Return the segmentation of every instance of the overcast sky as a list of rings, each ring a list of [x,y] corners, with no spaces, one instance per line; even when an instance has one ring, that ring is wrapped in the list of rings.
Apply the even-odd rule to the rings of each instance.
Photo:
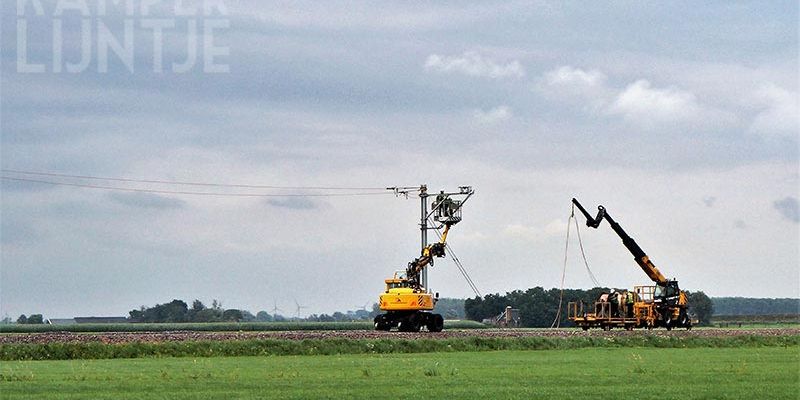
[[[124,178],[292,186],[377,187],[428,184],[432,191],[471,184],[476,191],[450,235],[451,245],[483,294],[560,285],[567,222],[574,196],[593,212],[600,203],[632,235],[666,276],[677,278],[684,289],[705,291],[709,296],[800,297],[798,119],[798,2],[552,2],[310,2],[214,1],[190,15],[165,0],[144,11],[142,1],[2,1],[1,133],[2,168]],[[257,311],[279,308],[292,317],[299,302],[303,315],[356,309],[376,301],[384,279],[419,254],[418,199],[387,196],[304,198],[227,198],[112,191],[2,181],[2,263],[0,273],[0,316],[39,313],[49,317],[124,315],[133,308],[180,299],[220,300],[224,306]],[[649,282],[607,224],[588,231],[579,216],[589,266],[602,285],[621,288]],[[474,296],[452,261],[442,259],[430,271],[430,286],[444,297]],[[565,286],[592,287],[572,231]],[[130,58],[116,56],[119,49],[131,49]],[[157,40],[153,24],[166,26]],[[175,68],[194,55],[196,63]]]

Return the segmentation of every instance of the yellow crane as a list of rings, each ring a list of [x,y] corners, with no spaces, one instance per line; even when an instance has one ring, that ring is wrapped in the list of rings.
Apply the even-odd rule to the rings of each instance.
[[[591,326],[600,326],[606,328],[613,326],[636,327],[664,327],[668,330],[677,327],[691,328],[691,320],[688,314],[688,303],[686,293],[679,288],[677,280],[666,278],[639,246],[609,214],[603,205],[598,206],[598,214],[594,219],[574,197],[572,202],[586,218],[588,227],[597,229],[604,218],[622,240],[623,244],[634,257],[635,261],[646,274],[656,284],[652,286],[637,286],[632,293],[627,291],[604,294],[596,304],[594,313],[582,313],[577,310],[575,302],[569,305],[571,318],[577,324],[585,329]]]
[[[474,192],[471,187],[461,187],[458,193],[447,193],[441,192],[437,195],[430,212],[427,212],[427,188],[423,185],[420,189],[420,196],[422,200],[422,214],[421,225],[423,245],[420,256],[409,263],[404,271],[396,271],[393,277],[385,280],[385,291],[379,295],[379,308],[385,312],[374,317],[374,325],[376,330],[390,331],[393,327],[403,332],[418,332],[424,327],[430,332],[439,332],[443,330],[444,321],[442,316],[431,312],[434,308],[439,296],[438,293],[432,294],[427,286],[426,269],[434,264],[434,259],[444,257],[446,253],[446,241],[451,227],[461,221],[461,206]],[[439,241],[432,244],[426,244],[426,230],[440,227],[444,227]],[[431,215],[440,226],[431,228],[428,223]],[[462,201],[451,199],[453,195],[467,195]]]

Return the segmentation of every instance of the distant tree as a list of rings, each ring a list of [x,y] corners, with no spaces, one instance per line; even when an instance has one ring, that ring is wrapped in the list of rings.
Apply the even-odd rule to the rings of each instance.
[[[12,319],[8,316],[6,315],[1,321],[0,319],[0,324],[8,324],[12,323]]]
[[[477,297],[465,300],[465,313],[467,318],[477,321],[482,321],[483,319],[492,318],[502,313],[506,306],[509,305],[516,306],[508,303],[509,301],[505,295],[502,296],[498,294],[489,294],[481,298],[482,297]]]
[[[204,310],[206,307],[202,302],[202,301],[195,299],[192,304],[192,306],[191,310],[197,312]]]
[[[732,297],[715,297],[711,299],[714,304],[714,315],[757,315],[800,314],[800,298],[754,298]]]
[[[371,319],[384,312],[380,309],[380,305],[377,303],[373,303],[372,310],[369,314],[369,318]]]
[[[702,291],[692,292],[686,291],[687,295],[687,300],[689,304],[689,311],[694,314],[699,321],[699,325],[709,325],[711,322],[711,318],[714,312],[714,305],[710,298]]]
[[[564,289],[562,298],[562,290],[553,288],[545,291],[542,287],[534,287],[524,291],[518,290],[508,292],[504,295],[496,294],[489,294],[483,297],[477,297],[464,300],[464,310],[466,318],[478,321],[497,317],[509,306],[520,310],[521,325],[525,327],[550,327],[558,315],[561,326],[569,326],[566,309],[568,302],[582,302],[586,304],[593,304],[603,291],[607,293],[611,289],[598,287],[589,290],[571,289]],[[561,314],[557,313],[561,302]]]
[[[242,310],[242,322],[252,322],[256,320],[256,317],[250,312],[246,310]]]
[[[344,314],[338,311],[337,311],[332,314],[332,319],[335,321],[344,321],[348,319],[347,315]]]
[[[465,301],[464,299],[445,298],[440,298],[436,303],[435,307],[433,312],[441,314],[447,319],[464,319],[465,317],[464,305]]]
[[[139,310],[130,310],[128,320],[131,322],[137,323],[144,322],[144,313],[146,310],[146,306],[142,305]]]
[[[332,316],[327,314],[320,314],[317,320],[320,322],[334,322],[335,320],[336,319]]]
[[[173,301],[157,307],[155,308],[160,308],[160,314],[164,316],[155,322],[168,322],[172,323],[181,322],[188,322],[188,306],[183,300],[173,299]]]
[[[263,311],[259,311],[256,315],[256,321],[261,322],[269,322],[273,321],[273,317],[267,312],[262,310]]]
[[[19,316],[16,322],[18,323],[16,324],[27,324],[28,319],[26,315],[23,314]]]
[[[222,310],[222,303],[216,299],[213,299],[211,308],[217,310]]]
[[[139,310],[133,310],[129,312],[129,319],[134,322],[160,323],[165,322],[173,323],[180,322],[189,322],[189,317],[188,306],[184,301],[175,299],[169,303],[159,304],[151,308],[147,308],[143,307]]]
[[[32,314],[28,317],[27,322],[27,324],[43,324],[44,322],[42,314]]]
[[[285,322],[288,320],[284,316],[279,314],[275,314],[272,319],[276,322]]]
[[[222,311],[216,309],[208,308],[194,313],[192,318],[192,322],[217,322],[221,321],[222,317]]]
[[[239,322],[243,319],[243,315],[241,311],[237,309],[227,309],[229,310],[225,310],[222,314],[222,321],[227,322]]]
[[[298,317],[297,320],[304,320],[310,322],[319,322],[319,316],[316,314],[312,314],[306,317],[307,318],[302,319]]]

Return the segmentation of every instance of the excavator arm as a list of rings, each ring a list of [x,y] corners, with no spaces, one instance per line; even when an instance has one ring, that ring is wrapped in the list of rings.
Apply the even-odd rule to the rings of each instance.
[[[572,202],[581,212],[587,220],[586,225],[595,229],[599,226],[603,219],[607,220],[610,226],[621,239],[624,245],[634,257],[636,262],[652,281],[662,286],[666,286],[669,281],[659,270],[639,246],[608,213],[602,205],[598,206],[598,212],[597,216],[593,218],[577,200],[573,197]]]
[[[424,248],[420,257],[409,263],[407,267],[406,274],[407,278],[415,288],[419,288],[419,278],[422,271],[427,267],[433,264],[434,257],[444,257],[447,235],[449,231],[451,224],[446,224],[443,232],[442,233],[440,241],[429,245]]]

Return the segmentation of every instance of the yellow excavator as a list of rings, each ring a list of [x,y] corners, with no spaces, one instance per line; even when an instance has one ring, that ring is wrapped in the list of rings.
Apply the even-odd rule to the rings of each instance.
[[[419,257],[408,263],[405,271],[396,271],[393,277],[385,280],[385,290],[379,297],[379,308],[385,312],[374,317],[374,326],[376,330],[388,331],[394,328],[402,332],[418,332],[424,327],[430,332],[439,332],[443,330],[444,321],[442,316],[431,312],[438,299],[438,293],[432,294],[426,286],[425,270],[434,264],[434,259],[444,257],[447,237],[451,227],[461,221],[461,207],[466,199],[460,201],[452,199],[451,195],[463,194],[469,197],[474,192],[468,187],[462,187],[459,193],[446,193],[442,192],[437,195],[430,214],[426,212],[427,199],[427,191],[424,185],[420,188],[423,207],[421,228],[423,233],[423,245],[426,237],[425,233],[429,228],[428,219],[431,215],[444,229],[438,242],[424,246]]]
[[[666,278],[638,245],[609,214],[602,205],[598,206],[598,214],[594,219],[574,197],[572,202],[586,218],[586,226],[597,229],[603,219],[607,220],[612,229],[622,240],[623,244],[634,257],[635,261],[653,282],[656,286],[636,286],[633,292],[610,293],[603,295],[595,307],[595,312],[590,315],[571,310],[570,314],[575,314],[573,322],[587,330],[589,326],[599,326],[609,329],[613,326],[623,326],[627,328],[640,327],[664,327],[669,330],[676,327],[691,329],[691,319],[688,314],[687,294],[679,288],[677,280]]]

